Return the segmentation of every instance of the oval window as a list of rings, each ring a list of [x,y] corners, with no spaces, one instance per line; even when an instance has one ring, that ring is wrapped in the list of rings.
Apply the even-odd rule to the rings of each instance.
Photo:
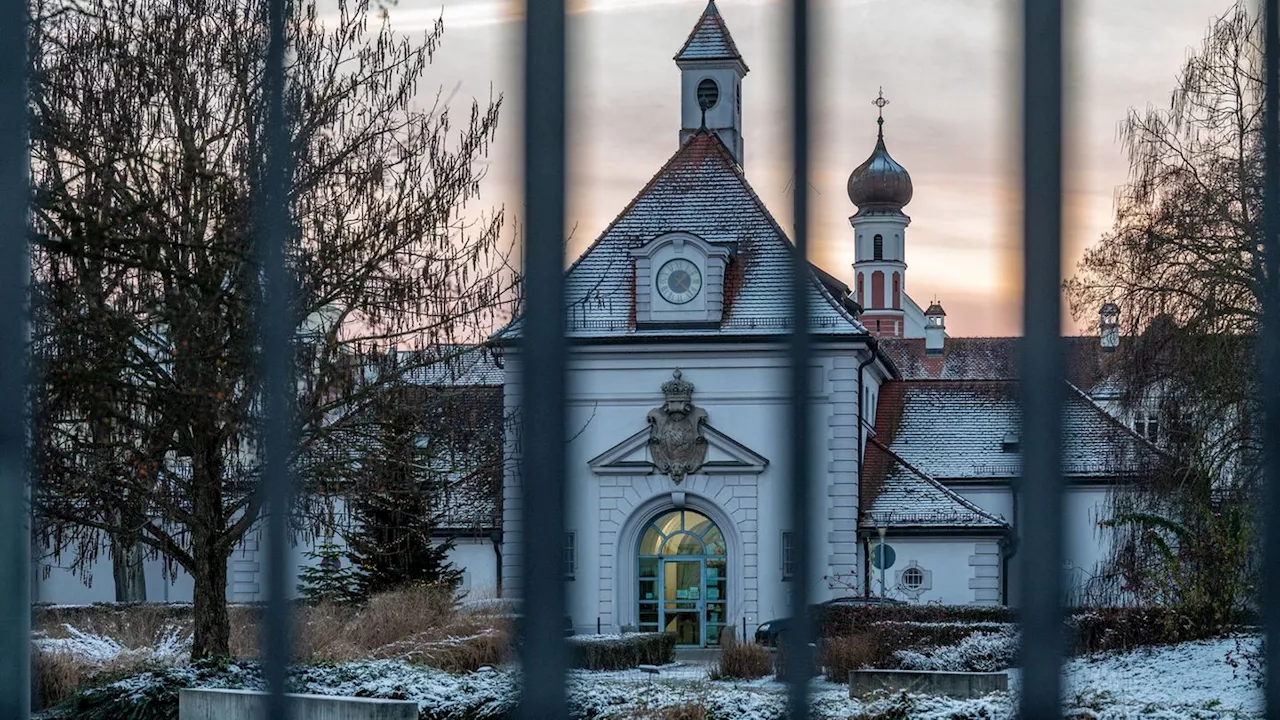
[[[714,107],[718,103],[719,93],[719,88],[715,81],[709,78],[701,80],[697,88],[696,94],[699,107],[704,110],[708,110]]]

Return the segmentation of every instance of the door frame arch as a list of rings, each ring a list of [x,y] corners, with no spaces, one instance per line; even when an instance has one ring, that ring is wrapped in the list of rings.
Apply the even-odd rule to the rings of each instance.
[[[726,550],[727,601],[726,605],[727,619],[740,626],[745,608],[744,547],[740,531],[730,515],[711,499],[694,493],[668,492],[650,498],[635,507],[619,529],[616,546],[615,587],[615,610],[619,627],[626,625],[638,626],[639,616],[639,544],[644,532],[658,516],[674,510],[691,510],[704,514],[716,524],[725,540]]]

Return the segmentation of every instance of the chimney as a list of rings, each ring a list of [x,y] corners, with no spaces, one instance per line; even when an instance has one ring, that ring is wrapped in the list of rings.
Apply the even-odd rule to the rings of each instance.
[[[1102,349],[1106,352],[1112,352],[1118,347],[1120,340],[1120,329],[1119,324],[1120,308],[1114,302],[1108,302],[1102,306],[1100,313],[1100,342]]]
[[[925,355],[941,355],[944,349],[945,337],[945,312],[939,302],[935,300],[924,313],[925,317]]]

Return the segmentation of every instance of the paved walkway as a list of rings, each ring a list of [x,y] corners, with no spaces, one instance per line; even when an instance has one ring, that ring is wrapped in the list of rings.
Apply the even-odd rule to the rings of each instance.
[[[719,660],[721,651],[717,648],[679,648],[675,650],[674,657],[675,661],[691,666],[695,665],[699,666],[708,667]]]

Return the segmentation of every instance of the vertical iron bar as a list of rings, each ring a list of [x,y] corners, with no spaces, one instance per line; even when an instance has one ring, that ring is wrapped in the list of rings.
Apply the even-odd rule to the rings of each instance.
[[[790,411],[791,519],[799,562],[793,588],[793,616],[799,620],[785,637],[786,669],[790,685],[790,719],[803,720],[808,717],[808,684],[813,675],[814,659],[810,647],[814,633],[809,600],[812,572],[809,515],[811,500],[811,449],[808,444],[810,417],[808,402],[810,393],[808,363],[811,347],[808,300],[811,272],[807,262],[809,206],[808,200],[810,147],[809,128],[809,103],[810,21],[808,0],[791,0],[792,135],[794,251],[792,261],[792,329],[789,346]]]
[[[566,718],[564,619],[565,595],[562,553],[547,550],[563,546],[565,519],[565,366],[567,358],[563,291],[565,180],[565,0],[526,0],[524,80],[524,168],[526,228],[524,259],[526,304],[522,332],[522,482],[523,644],[520,652],[524,681],[519,717],[529,720]]]
[[[1265,173],[1262,251],[1262,322],[1259,341],[1260,389],[1263,412],[1263,472],[1265,505],[1260,516],[1264,533],[1264,568],[1274,568],[1280,560],[1280,281],[1280,141],[1280,4],[1275,0],[1265,0],[1263,9],[1264,23],[1264,92],[1263,133]],[[1280,668],[1280,579],[1271,571],[1262,573],[1263,589],[1262,607],[1265,623],[1266,639],[1264,668]],[[1280,672],[1270,671],[1266,673],[1265,699],[1267,718],[1280,717]]]
[[[0,355],[0,395],[9,398],[27,398],[25,386],[29,340],[27,333],[28,284],[26,203],[28,198],[27,129],[26,125],[27,9],[23,0],[5,0],[0,5],[0,96],[7,100],[0,104],[0,244],[0,265],[6,279],[0,280],[0,307],[4,308],[0,322],[0,347],[8,349]],[[0,630],[0,718],[28,718],[31,704],[30,641],[31,564],[26,431],[26,412],[0,412]]]
[[[1064,380],[1060,333],[1061,244],[1063,41],[1062,0],[1024,0],[1023,142],[1024,333],[1021,362],[1023,446],[1018,502],[1022,505],[1022,661],[1021,717],[1031,720],[1060,717],[1060,676],[1064,645],[1062,625],[1063,522],[1061,508],[1061,408]]]
[[[258,247],[263,283],[259,344],[262,366],[264,405],[262,483],[266,483],[267,533],[267,607],[263,629],[264,669],[270,693],[267,718],[285,720],[290,713],[285,697],[291,620],[286,598],[287,522],[291,504],[292,475],[289,461],[293,438],[293,342],[295,331],[291,318],[292,284],[286,262],[286,249],[290,230],[289,193],[289,137],[284,108],[285,68],[285,23],[288,10],[287,0],[267,0],[269,34],[265,71],[265,162],[263,202],[260,208]]]

